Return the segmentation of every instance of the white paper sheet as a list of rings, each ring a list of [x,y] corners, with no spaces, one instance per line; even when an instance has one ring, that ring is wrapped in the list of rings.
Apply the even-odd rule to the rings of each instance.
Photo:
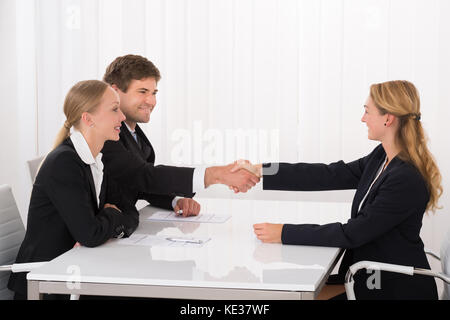
[[[125,245],[148,246],[154,246],[177,247],[194,247],[199,248],[204,246],[211,238],[205,237],[196,237],[174,236],[158,236],[143,234],[133,234],[129,237],[118,240],[118,244]]]
[[[163,211],[157,211],[151,216],[147,218],[147,220],[154,221],[167,221],[186,222],[209,223],[223,223],[227,221],[232,215],[226,215],[204,214],[199,214],[198,216],[184,217],[176,215],[175,212]]]

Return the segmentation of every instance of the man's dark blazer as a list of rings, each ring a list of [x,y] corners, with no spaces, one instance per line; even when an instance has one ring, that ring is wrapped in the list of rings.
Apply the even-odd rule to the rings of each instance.
[[[133,198],[134,203],[139,199],[147,200],[151,205],[172,210],[172,201],[175,196],[179,196],[192,198],[194,195],[192,191],[193,172],[193,168],[166,166],[154,166],[155,160],[155,152],[150,142],[137,124],[135,129],[138,139],[139,145],[123,122],[122,124],[119,141],[107,141],[102,151],[105,166],[115,180],[120,184],[122,188],[126,188],[130,193],[130,198]]]
[[[84,163],[76,152],[69,137],[46,157],[37,175],[32,191],[28,215],[26,234],[18,253],[16,263],[37,262],[49,261],[74,247],[75,243],[79,242],[82,246],[93,247],[103,244],[109,239],[123,233],[129,236],[138,226],[138,213],[135,206],[130,206],[130,201],[124,199],[120,190],[108,176],[107,172],[104,172],[100,195],[100,206],[98,206],[94,182],[90,166]],[[27,290],[26,273],[12,273],[9,280],[8,288],[22,295],[26,295]],[[110,207],[103,208],[106,203],[116,205],[122,212]]]
[[[324,225],[313,225],[309,224],[297,225],[287,224],[282,227],[282,243],[288,244],[338,247],[347,249],[340,267],[339,273],[344,274],[353,263],[365,260],[397,264],[430,269],[424,250],[424,246],[420,236],[423,215],[429,200],[429,194],[424,179],[414,166],[395,157],[373,185],[360,210],[358,208],[386,157],[383,147],[379,145],[372,153],[365,157],[347,164],[341,161],[329,165],[321,164],[307,164],[303,163],[293,164],[280,163],[279,172],[274,175],[263,175],[263,190],[284,190],[309,191],[356,189],[351,211],[351,217],[346,224],[336,223]],[[369,290],[365,282],[376,284],[375,274],[370,274],[362,270],[355,277],[355,293],[357,297],[365,299],[437,299],[437,292],[434,279],[421,276],[412,277],[385,272],[381,272],[381,290]],[[271,164],[264,164],[263,172],[267,172],[267,167]]]

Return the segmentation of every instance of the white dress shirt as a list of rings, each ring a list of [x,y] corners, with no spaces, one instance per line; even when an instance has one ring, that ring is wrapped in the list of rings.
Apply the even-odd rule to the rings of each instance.
[[[94,158],[88,145],[83,135],[78,130],[73,130],[70,138],[72,142],[77,153],[83,162],[89,165],[92,173],[96,194],[97,205],[100,206],[100,195],[101,187],[103,179],[103,164],[101,160],[102,158],[102,153],[99,153],[96,158]]]
[[[365,195],[361,201],[359,205],[358,212],[359,212],[372,187],[378,178],[384,170],[384,165],[385,167],[387,160],[387,156],[385,160],[383,163],[378,170],[378,171],[375,178],[368,189]]]
[[[204,181],[205,173],[207,167],[197,167],[199,168],[194,168],[193,179],[193,183],[192,187],[193,193],[195,193],[201,190],[205,189]],[[136,131],[131,129],[126,122],[124,122],[127,128],[133,137],[136,141],[137,143],[137,136]],[[172,206],[174,209],[176,205],[178,201],[179,200],[184,198],[182,197],[176,196],[173,200],[172,202]]]

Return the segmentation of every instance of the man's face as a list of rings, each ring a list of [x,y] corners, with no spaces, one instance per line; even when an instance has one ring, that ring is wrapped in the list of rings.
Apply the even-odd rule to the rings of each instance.
[[[157,81],[153,78],[145,78],[140,80],[132,80],[126,93],[117,88],[120,98],[120,108],[126,117],[126,123],[145,123],[149,122],[151,113],[156,105]]]

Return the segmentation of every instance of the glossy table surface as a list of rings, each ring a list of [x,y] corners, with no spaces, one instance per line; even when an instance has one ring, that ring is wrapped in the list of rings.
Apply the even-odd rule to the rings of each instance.
[[[70,283],[84,283],[142,285],[180,287],[217,288],[308,292],[316,293],[325,276],[330,272],[340,252],[339,248],[318,247],[274,244],[266,244],[257,239],[253,232],[253,224],[262,222],[283,223],[308,223],[321,224],[347,221],[350,214],[350,203],[244,200],[214,199],[196,199],[202,206],[201,213],[223,215],[231,214],[231,218],[224,223],[162,222],[150,221],[146,219],[160,209],[148,206],[140,210],[140,225],[134,234],[144,234],[161,237],[209,237],[209,241],[200,247],[193,246],[173,247],[156,245],[152,246],[124,245],[113,239],[96,248],[78,247],[69,251],[28,274],[28,280],[47,281],[60,281]]]

